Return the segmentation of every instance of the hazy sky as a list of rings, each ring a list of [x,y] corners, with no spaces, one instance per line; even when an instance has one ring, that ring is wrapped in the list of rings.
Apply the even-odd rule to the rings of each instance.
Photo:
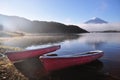
[[[13,15],[27,18],[33,20],[39,20],[50,21],[54,21],[66,23],[71,24],[77,24],[82,23],[87,20],[93,17],[98,17],[110,22],[120,22],[120,0],[0,0],[0,14],[11,15]]]

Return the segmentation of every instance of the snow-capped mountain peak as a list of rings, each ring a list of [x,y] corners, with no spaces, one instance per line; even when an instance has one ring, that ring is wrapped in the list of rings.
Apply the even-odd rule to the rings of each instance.
[[[97,17],[94,17],[89,20],[84,23],[88,24],[97,24],[108,23],[108,22],[101,19]]]
[[[91,20],[100,19],[98,17],[94,17],[90,19],[93,19]]]

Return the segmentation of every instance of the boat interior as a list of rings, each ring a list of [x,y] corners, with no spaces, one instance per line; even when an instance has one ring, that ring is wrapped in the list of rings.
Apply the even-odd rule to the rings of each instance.
[[[63,55],[59,55],[55,53],[53,53],[45,55],[47,57],[71,57],[84,56],[95,54],[97,54],[101,52],[103,51],[101,51],[95,50],[97,51],[92,51],[81,53],[75,54]]]
[[[92,51],[80,53],[66,55],[59,55],[55,53],[46,54],[40,57],[43,58],[64,58],[75,57],[86,56],[96,54],[98,54],[104,51],[98,50],[94,50],[96,51]]]

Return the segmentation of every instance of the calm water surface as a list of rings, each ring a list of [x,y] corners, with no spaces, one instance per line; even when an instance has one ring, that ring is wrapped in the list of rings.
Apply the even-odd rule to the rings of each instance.
[[[63,35],[45,36],[26,36],[14,38],[9,38],[4,40],[4,38],[0,40],[0,45],[10,46],[14,47],[18,47],[26,49],[33,49],[50,46],[53,45],[61,45],[61,49],[58,50],[53,53],[57,53],[58,55],[69,54],[75,54],[92,50],[103,50],[104,52],[104,56],[98,60],[88,64],[84,65],[76,66],[65,69],[60,70],[47,74],[44,70],[44,66],[41,64],[39,59],[36,59],[26,60],[22,62],[18,63],[15,64],[18,69],[24,74],[31,79],[36,80],[34,79],[47,80],[87,80],[106,80],[106,76],[110,76],[112,80],[119,80],[120,78],[120,33],[84,33],[86,34],[70,35]]]

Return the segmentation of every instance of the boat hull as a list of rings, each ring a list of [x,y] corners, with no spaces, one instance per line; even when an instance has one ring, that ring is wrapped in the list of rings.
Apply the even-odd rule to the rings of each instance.
[[[70,57],[64,58],[66,57],[61,58],[63,57],[59,58],[44,58],[40,57],[40,59],[42,62],[47,72],[48,71],[53,71],[68,67],[72,66],[79,65],[91,62],[103,56],[103,52],[100,52],[102,53],[92,55],[84,56],[74,57]]]
[[[12,61],[15,62],[16,61],[23,60],[29,58],[36,57],[47,53],[55,51],[59,49],[60,49],[60,45],[56,46],[53,46],[45,48],[38,49],[25,51],[14,52],[10,52],[6,53],[7,57]]]

